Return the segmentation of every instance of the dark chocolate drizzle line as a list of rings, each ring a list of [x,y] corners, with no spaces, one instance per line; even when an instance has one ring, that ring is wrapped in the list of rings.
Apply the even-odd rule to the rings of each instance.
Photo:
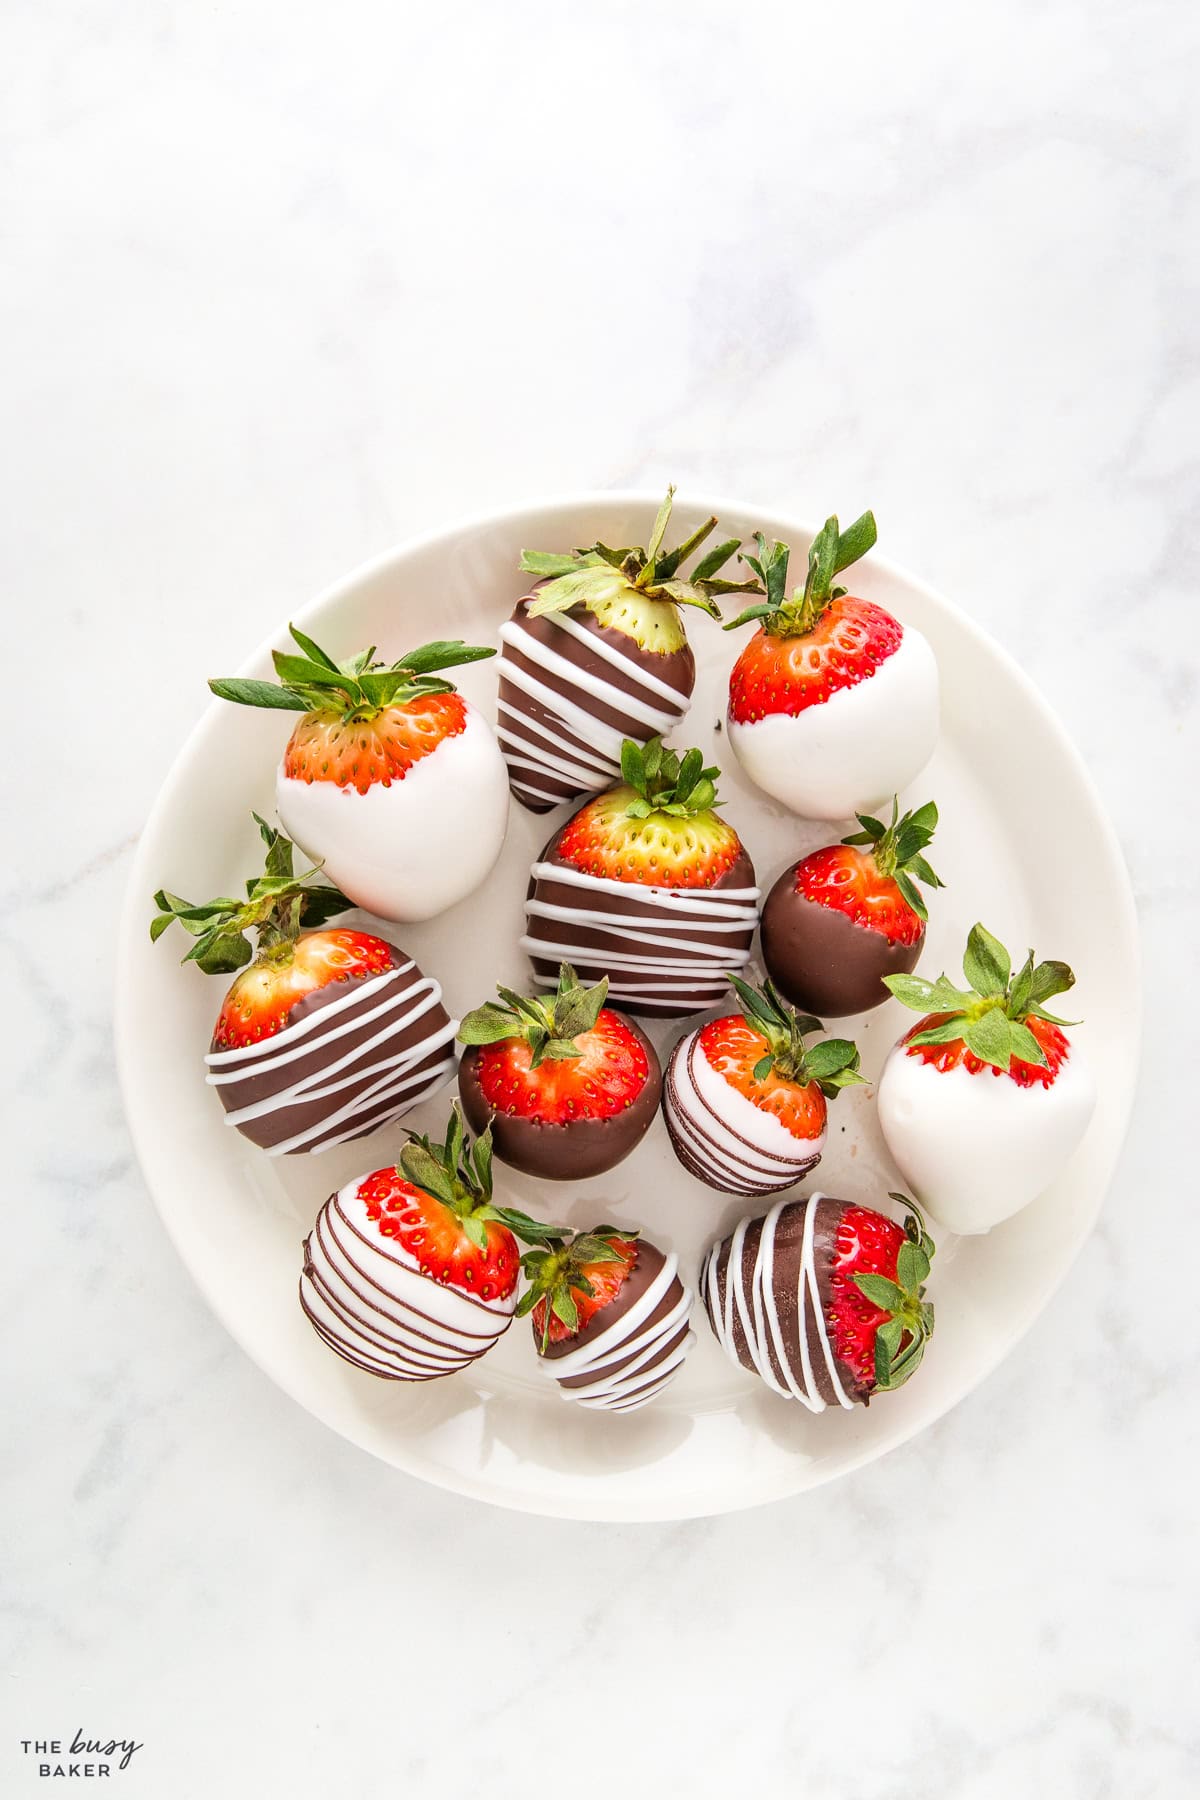
[[[820,1161],[820,1151],[794,1160],[760,1148],[728,1122],[702,1094],[695,1073],[695,1058],[701,1055],[698,1033],[692,1032],[677,1044],[667,1064],[664,1086],[664,1117],[675,1152],[689,1172],[718,1191],[752,1195],[775,1193],[793,1185]],[[749,1167],[743,1172],[731,1166],[737,1154],[718,1139],[707,1124],[708,1119],[737,1144],[759,1158],[777,1164],[778,1176],[773,1178]],[[699,1118],[689,1109],[693,1096],[683,1097],[678,1083],[676,1065],[682,1054],[692,1077],[695,1103],[704,1110]],[[711,1155],[711,1163],[704,1164],[699,1152],[684,1134],[684,1127]]]

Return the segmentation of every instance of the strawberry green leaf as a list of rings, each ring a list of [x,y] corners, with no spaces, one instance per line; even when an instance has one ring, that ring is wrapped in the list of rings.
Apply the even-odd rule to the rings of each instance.
[[[310,710],[309,701],[285,688],[264,681],[240,678],[209,679],[208,686],[217,697],[242,705],[305,712]]]
[[[489,1002],[467,1014],[462,1020],[457,1034],[459,1041],[466,1045],[485,1045],[503,1041],[514,1035],[515,1020],[512,1013]]]
[[[982,1061],[1006,1071],[1009,1066],[1012,1053],[1009,1020],[1000,1008],[992,1008],[977,1017],[966,1021],[962,1034],[967,1047]]]
[[[1019,1021],[1013,1021],[1010,1026],[1010,1043],[1012,1055],[1024,1062],[1040,1067],[1047,1067],[1047,1057],[1037,1039],[1027,1025]]]
[[[405,1176],[417,1186],[448,1204],[453,1204],[455,1197],[454,1184],[444,1168],[426,1145],[411,1140],[400,1151],[400,1165]]]
[[[901,1246],[897,1256],[896,1279],[900,1287],[914,1293],[919,1289],[930,1275],[930,1258],[916,1243],[906,1240]]]
[[[925,901],[919,890],[908,874],[904,870],[898,869],[895,874],[894,879],[906,903],[914,914],[924,922],[928,921],[928,913]]]
[[[927,1027],[923,1027],[912,1034],[906,1041],[913,1046],[933,1046],[956,1042],[963,1038],[965,1022],[963,1013],[958,1013]]]
[[[978,922],[970,932],[963,963],[964,974],[977,994],[987,997],[1005,995],[1011,974],[1011,960],[1005,947]]]
[[[895,1282],[875,1273],[854,1274],[853,1279],[860,1290],[873,1304],[890,1314],[898,1312],[906,1303],[905,1293]]]
[[[1059,993],[1066,992],[1075,985],[1075,976],[1069,966],[1059,961],[1046,961],[1036,966],[1031,974],[1029,1004],[1040,1007],[1048,999]]]

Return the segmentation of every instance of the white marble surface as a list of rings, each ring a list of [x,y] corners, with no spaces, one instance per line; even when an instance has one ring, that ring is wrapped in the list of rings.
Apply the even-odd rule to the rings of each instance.
[[[4,975],[7,1016],[6,1196],[0,1792],[41,1791],[19,1740],[87,1734],[140,1740],[122,1790],[160,1800],[286,1794],[452,1800],[463,1794],[672,1792],[682,1767],[694,1792],[849,1797],[1193,1796],[1200,1788],[1193,1678],[1197,1624],[1193,1110],[1196,700],[1197,22],[1184,5],[869,0],[855,7],[454,0],[439,7],[246,0],[237,7],[20,0],[0,11],[0,360],[5,396],[0,556],[8,625]],[[213,669],[232,665],[310,592],[404,535],[540,491],[671,479],[811,513],[875,507],[889,552],[962,602],[1021,658],[1081,743],[1117,823],[1144,914],[1148,1055],[1131,1138],[1102,1224],[1049,1313],[988,1385],[920,1441],[840,1486],[752,1516],[671,1527],[566,1526],[499,1514],[408,1481],[323,1432],[256,1373],[205,1310],[165,1241],[131,1158],[112,1073],[110,934],[133,838]]]

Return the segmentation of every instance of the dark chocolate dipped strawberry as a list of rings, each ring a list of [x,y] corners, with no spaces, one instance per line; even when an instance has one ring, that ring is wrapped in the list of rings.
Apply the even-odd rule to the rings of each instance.
[[[777,1202],[767,1214],[742,1220],[730,1235],[711,1246],[701,1270],[700,1292],[714,1333],[730,1361],[760,1376],[774,1392],[818,1412],[835,1404],[847,1409],[902,1385],[916,1371],[934,1326],[934,1309],[924,1296],[934,1245],[914,1204],[898,1193],[889,1197],[909,1209],[903,1227],[874,1209],[820,1194]]]
[[[931,802],[900,818],[895,800],[889,826],[866,814],[858,815],[861,831],[813,852],[781,875],[768,894],[762,917],[762,956],[775,985],[788,1000],[825,1018],[864,1012],[889,998],[884,977],[912,971],[921,953],[928,913],[918,882],[937,888],[943,885],[924,856],[938,822],[937,807]]]
[[[540,812],[607,786],[619,773],[622,740],[645,741],[669,731],[688,713],[695,679],[695,665],[679,609],[686,604],[720,617],[712,595],[751,589],[755,583],[725,580],[718,574],[741,545],[736,538],[717,545],[684,577],[680,569],[717,527],[712,516],[673,550],[662,547],[675,492],[670,488],[645,548],[614,548],[601,544],[565,553],[522,552],[521,570],[540,579],[502,628],[497,732],[515,798],[530,811]]]
[[[324,1150],[399,1118],[442,1085],[454,1070],[454,1022],[443,1007],[440,985],[388,940],[359,930],[322,927],[351,904],[337,888],[311,882],[315,870],[294,875],[292,842],[254,815],[267,849],[265,873],[246,884],[246,899],[221,898],[196,906],[162,889],[154,897],[153,940],[177,922],[196,940],[183,961],[193,961],[207,974],[240,972],[225,996],[207,1057],[208,1077],[226,1110],[226,1121],[273,1155]]]
[[[454,1104],[443,1144],[415,1134],[400,1153],[399,1164],[374,1171],[349,1183],[326,1201],[306,1242],[298,1295],[305,1315],[322,1341],[345,1361],[385,1380],[424,1381],[460,1371],[491,1349],[515,1316],[520,1265],[518,1237],[529,1244],[548,1240],[551,1230],[528,1216],[492,1203],[490,1134],[468,1143],[458,1103]]]
[[[525,998],[504,987],[497,989],[503,1004],[488,1003],[465,1016],[458,1037],[467,1047],[459,1066],[459,1089],[469,1123],[478,1132],[491,1122],[495,1155],[527,1174],[551,1180],[583,1180],[612,1168],[633,1150],[653,1121],[661,1093],[661,1072],[655,1048],[637,1024],[605,1006],[607,978],[590,989],[582,987],[569,963],[562,964],[554,996]]]
[[[837,1038],[806,1046],[804,1036],[820,1029],[819,1020],[788,1008],[769,980],[757,989],[730,975],[743,1011],[713,1020],[682,1037],[671,1054],[664,1082],[663,1113],[676,1155],[689,1172],[718,1191],[747,1195],[774,1193],[792,1186],[819,1162],[825,1140],[828,1101],[845,1087],[861,1083],[858,1052],[853,1042]]]
[[[556,1380],[564,1396],[590,1409],[633,1412],[656,1397],[678,1373],[695,1337],[688,1327],[694,1296],[680,1281],[676,1254],[665,1254],[635,1233],[601,1225],[588,1232],[553,1237],[524,1255],[521,1266],[530,1283],[516,1310],[532,1314],[533,1338],[544,1370]]]
[[[759,898],[753,865],[735,830],[716,810],[716,767],[705,768],[698,748],[681,757],[656,738],[643,746],[627,739],[622,748],[622,784],[591,800],[552,836],[532,869],[522,946],[530,956],[539,985],[555,986],[561,961],[569,960],[583,981],[595,983],[607,975],[610,995],[623,1011],[673,1016],[706,1009],[724,997],[727,973],[743,968],[749,957]]]
[[[445,677],[444,670],[494,656],[494,649],[451,639],[426,644],[389,664],[376,662],[374,646],[340,663],[294,625],[289,629],[300,653],[273,651],[277,683],[236,677],[209,681],[216,696],[243,705],[300,713],[276,773],[276,806],[282,824],[304,851],[323,866],[354,904],[390,920],[410,922],[435,917],[474,890],[491,870],[504,840],[509,804],[503,760],[489,725]]]
[[[843,533],[832,516],[812,540],[804,589],[787,596],[788,547],[756,536],[757,556],[746,558],[766,592],[724,628],[730,630],[755,620],[759,627],[730,672],[727,728],[730,744],[751,781],[799,815],[815,819],[842,819],[875,805],[916,778],[933,752],[938,732],[938,672],[932,650],[923,635],[878,604],[833,584],[835,577],[867,553],[877,540],[873,514],[865,513]]]

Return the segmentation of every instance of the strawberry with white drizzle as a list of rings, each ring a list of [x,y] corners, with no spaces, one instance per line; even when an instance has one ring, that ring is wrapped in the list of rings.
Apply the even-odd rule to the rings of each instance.
[[[197,906],[159,889],[150,935],[155,939],[176,922],[196,940],[185,958],[208,974],[240,972],[224,998],[207,1057],[208,1078],[226,1109],[226,1121],[272,1155],[321,1151],[391,1123],[435,1091],[454,1072],[456,1022],[447,1016],[439,984],[389,941],[360,930],[325,927],[325,921],[350,906],[343,893],[293,873],[293,844],[255,815],[267,852],[265,873],[246,884],[246,900],[220,898]]]
[[[917,1370],[934,1327],[934,1307],[925,1298],[925,1284],[935,1250],[916,1205],[900,1193],[888,1197],[909,1209],[903,1226],[873,1208],[819,1194],[778,1201],[766,1215],[743,1219],[729,1236],[711,1246],[701,1269],[700,1290],[713,1332],[730,1361],[759,1376],[776,1393],[817,1413],[834,1404],[848,1410],[902,1385]]]
[[[508,798],[504,766],[495,738],[483,717],[437,671],[495,655],[494,650],[453,640],[430,643],[387,665],[373,661],[374,647],[340,664],[294,625],[290,632],[302,654],[272,653],[279,684],[242,678],[213,679],[208,685],[218,697],[240,704],[303,713],[291,735],[277,774],[276,807],[285,829],[348,895],[352,903],[389,920],[416,921],[436,916],[473,891],[488,874],[501,848],[507,823]]]
[[[299,1287],[300,1304],[321,1340],[346,1362],[386,1380],[423,1381],[458,1372],[487,1352],[510,1325],[516,1308],[520,1263],[518,1237],[530,1243],[546,1241],[550,1229],[525,1215],[492,1202],[490,1133],[469,1144],[456,1102],[443,1144],[415,1134],[401,1152],[399,1165],[378,1170],[350,1183],[326,1201],[304,1246],[304,1264]]]
[[[705,768],[698,748],[679,756],[655,739],[643,747],[627,739],[622,748],[623,783],[585,804],[548,842],[532,869],[526,905],[527,932],[520,941],[543,988],[556,986],[561,962],[568,959],[585,982],[608,978],[610,998],[625,1011],[674,1015],[702,1011],[723,998],[726,972],[746,965],[757,920],[758,891],[752,863],[735,829],[716,811],[716,767]]]
[[[588,1409],[625,1412],[639,1409],[657,1396],[679,1372],[695,1338],[688,1326],[694,1295],[680,1280],[676,1254],[666,1254],[634,1232],[599,1225],[588,1232],[553,1236],[521,1258],[530,1285],[518,1306],[518,1314],[532,1313],[533,1338],[544,1370],[556,1380],[563,1395]]]
[[[835,576],[867,553],[876,541],[875,520],[868,511],[842,534],[836,517],[829,518],[810,546],[805,587],[787,598],[788,546],[756,537],[758,556],[745,558],[762,582],[763,596],[724,627],[728,630],[757,619],[760,626],[735,663],[729,683],[728,736],[740,763],[754,784],[797,814],[812,819],[840,819],[877,805],[917,777],[934,750],[938,732],[938,676],[933,652],[923,635],[876,604],[833,585]]]
[[[730,975],[743,1012],[712,1020],[679,1040],[669,1060],[663,1091],[663,1113],[678,1159],[689,1172],[718,1191],[747,1195],[769,1194],[791,1187],[819,1162],[825,1139],[828,1100],[847,1086],[861,1083],[858,1051],[850,1040],[832,1039],[806,1047],[804,1036],[821,1028],[818,1020],[790,1009],[769,980],[758,989]]]
[[[886,985],[903,1004],[925,1015],[889,1054],[878,1087],[879,1120],[889,1150],[908,1181],[940,1223],[960,1234],[982,1234],[1036,1199],[1065,1167],[1085,1132],[1095,1104],[1093,1079],[1059,1018],[1046,1010],[1045,1002],[1074,986],[1073,971],[1060,961],[1035,964],[1032,950],[1014,976],[1008,950],[979,923],[970,932],[964,960],[965,989],[956,987],[942,974],[935,983],[908,974],[886,977]]]
[[[726,540],[708,553],[685,578],[679,571],[718,525],[712,516],[673,550],[662,547],[675,491],[670,487],[645,548],[614,549],[602,544],[566,553],[522,552],[521,569],[540,579],[502,628],[497,731],[515,798],[530,811],[540,812],[608,785],[618,776],[623,739],[641,743],[671,730],[689,711],[696,664],[683,627],[680,606],[694,606],[719,619],[713,593],[748,591],[754,584],[723,579],[718,573],[740,546],[739,539]]]

